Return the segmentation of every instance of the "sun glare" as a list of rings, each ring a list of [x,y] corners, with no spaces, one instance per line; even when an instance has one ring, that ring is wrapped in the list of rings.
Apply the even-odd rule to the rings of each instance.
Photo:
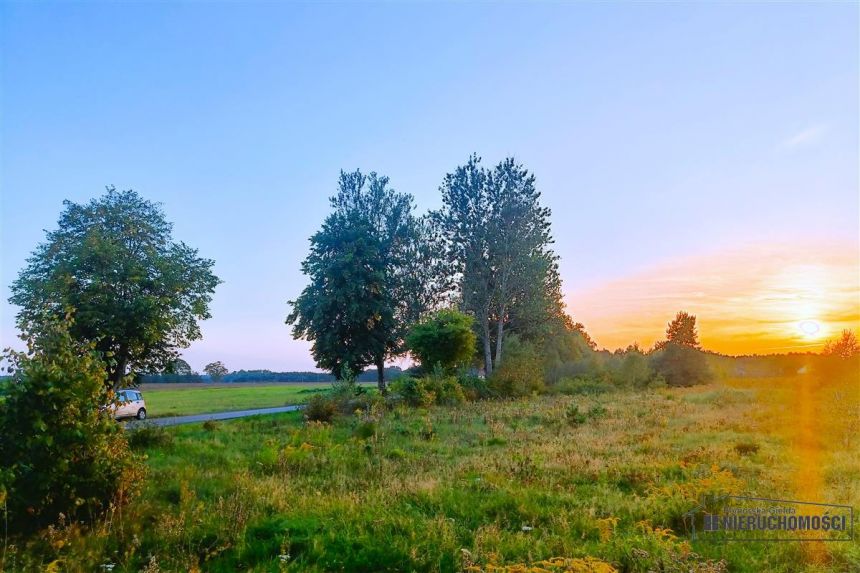
[[[811,338],[816,338],[820,334],[821,328],[818,322],[811,320],[805,320],[800,322],[798,326],[801,331],[806,337]]]

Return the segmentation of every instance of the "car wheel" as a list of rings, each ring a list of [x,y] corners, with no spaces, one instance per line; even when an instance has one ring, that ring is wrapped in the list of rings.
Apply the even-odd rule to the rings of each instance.
[[[144,420],[146,417],[146,411],[144,408],[140,408],[142,409],[139,409],[136,416],[138,420]]]

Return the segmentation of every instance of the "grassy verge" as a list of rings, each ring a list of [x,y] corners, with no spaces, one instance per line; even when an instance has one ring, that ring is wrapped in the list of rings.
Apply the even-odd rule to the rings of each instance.
[[[72,528],[56,530],[42,546],[44,567],[57,558],[57,571],[93,571],[112,564],[112,571],[421,571],[724,572],[855,571],[860,558],[857,542],[830,545],[813,556],[802,543],[691,543],[684,532],[683,515],[703,494],[731,493],[793,499],[804,462],[795,449],[794,425],[780,415],[793,387],[762,382],[586,397],[541,397],[344,418],[332,425],[304,424],[298,413],[168,429],[138,448],[148,456],[150,475],[140,500],[85,535]],[[820,496],[827,502],[857,504],[860,485],[856,458],[822,452],[815,459],[821,470]],[[37,553],[35,545],[11,550],[16,564]],[[832,435],[832,449],[841,451],[848,436]]]

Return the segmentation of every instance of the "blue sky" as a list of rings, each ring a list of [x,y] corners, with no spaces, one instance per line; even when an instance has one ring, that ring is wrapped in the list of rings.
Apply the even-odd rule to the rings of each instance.
[[[217,292],[203,338],[184,353],[196,369],[217,358],[232,368],[306,369],[314,366],[304,343],[292,341],[284,322],[287,304],[305,285],[299,267],[311,235],[324,219],[340,168],[386,173],[397,190],[413,193],[420,210],[438,207],[441,178],[475,151],[491,164],[512,153],[535,173],[546,204],[551,207],[562,275],[574,317],[589,313],[576,305],[576,293],[649,270],[670,261],[763,244],[793,245],[825,241],[858,253],[858,6],[854,4],[400,4],[202,4],[5,3],[0,6],[2,65],[2,153],[0,231],[0,333],[3,345],[15,344],[14,307],[7,304],[8,286],[46,230],[55,227],[63,199],[84,202],[112,184],[162,202],[179,238],[216,260],[216,273],[225,281]]]

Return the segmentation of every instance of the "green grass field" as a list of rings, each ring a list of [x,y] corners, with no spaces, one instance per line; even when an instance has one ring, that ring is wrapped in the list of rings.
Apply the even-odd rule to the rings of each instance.
[[[616,393],[594,397],[549,396],[418,410],[402,409],[339,419],[332,425],[304,423],[299,413],[172,428],[154,433],[135,447],[147,456],[149,475],[140,498],[84,535],[74,527],[56,530],[40,548],[13,548],[6,564],[23,561],[26,555],[49,554],[35,568],[54,566],[56,571],[96,571],[112,564],[112,571],[302,571],[663,572],[857,572],[860,554],[858,542],[821,544],[690,542],[681,516],[704,494],[739,493],[753,496],[820,500],[857,506],[860,501],[860,469],[852,429],[841,416],[814,426],[829,439],[807,444],[803,434],[818,412],[797,410],[798,399],[807,399],[791,382],[749,381],[696,388]],[[840,404],[850,416],[856,407],[857,392],[846,394],[818,388],[813,395],[824,412]]]
[[[331,383],[305,383],[260,385],[239,383],[230,386],[184,385],[180,388],[175,388],[170,385],[148,385],[142,388],[149,417],[159,417],[197,414],[222,411],[272,407],[303,403],[316,393],[328,391],[331,387]]]

